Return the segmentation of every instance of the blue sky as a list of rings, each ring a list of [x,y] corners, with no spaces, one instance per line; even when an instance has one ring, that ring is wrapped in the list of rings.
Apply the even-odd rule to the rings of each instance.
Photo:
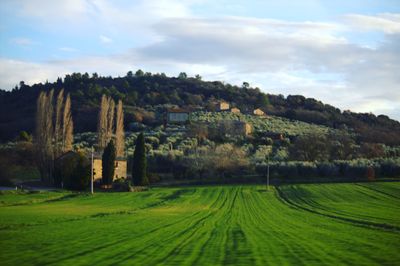
[[[97,72],[102,75],[125,75],[127,71],[141,69],[152,72],[164,72],[175,77],[182,70],[191,75],[200,74],[205,80],[221,80],[235,84],[246,81],[266,92],[278,94],[301,94],[319,99],[342,109],[388,115],[400,120],[400,6],[400,1],[356,0],[325,1],[311,0],[298,1],[192,0],[109,1],[103,0],[74,0],[64,1],[42,0],[1,0],[0,8],[0,88],[9,90],[22,80],[29,84],[53,80],[68,73],[76,71],[92,73]]]

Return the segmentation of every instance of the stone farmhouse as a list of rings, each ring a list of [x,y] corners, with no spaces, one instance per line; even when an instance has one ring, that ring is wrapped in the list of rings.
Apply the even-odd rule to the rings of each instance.
[[[187,109],[176,108],[172,108],[167,110],[167,123],[170,124],[184,124],[188,122],[189,122],[190,116],[190,111],[186,110]]]
[[[264,116],[265,114],[266,113],[259,108],[258,108],[253,111],[253,115],[260,116]]]
[[[224,111],[229,111],[230,107],[230,104],[227,102],[223,101],[219,101],[215,103],[214,106],[215,111],[219,112]]]
[[[239,108],[235,107],[234,107],[230,109],[230,112],[233,113],[240,114],[241,112]]]
[[[115,161],[115,168],[113,180],[123,178],[127,178],[127,162],[126,158],[121,157],[117,157]],[[101,180],[102,176],[102,160],[101,156],[95,156],[93,161],[94,181]]]

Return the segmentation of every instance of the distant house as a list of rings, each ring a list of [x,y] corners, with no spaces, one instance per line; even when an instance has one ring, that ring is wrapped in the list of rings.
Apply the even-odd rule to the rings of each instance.
[[[258,108],[254,110],[253,113],[254,115],[259,116],[264,116],[265,114],[263,110],[262,112],[262,110]]]
[[[187,110],[179,108],[172,108],[167,110],[167,123],[183,124],[189,121],[190,116],[190,112]]]
[[[115,168],[113,180],[121,178],[127,178],[127,162],[126,158],[121,157],[117,157],[115,161]],[[101,180],[102,176],[102,160],[101,156],[95,156],[93,162],[94,178],[95,182],[97,180]]]
[[[239,108],[234,107],[230,109],[230,112],[238,114],[242,113],[241,112]]]
[[[220,121],[218,125],[216,134],[221,134],[235,136],[247,136],[251,134],[252,132],[252,126],[248,123],[243,121],[233,120],[223,120],[225,121]]]
[[[216,103],[215,104],[215,111],[219,112],[224,111],[228,111],[230,107],[230,104],[224,101],[220,101]]]

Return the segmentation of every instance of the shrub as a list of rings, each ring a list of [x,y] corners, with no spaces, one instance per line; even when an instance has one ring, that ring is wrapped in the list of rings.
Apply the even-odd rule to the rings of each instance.
[[[91,167],[90,162],[85,155],[81,153],[69,152],[63,156],[58,159],[55,164],[56,185],[61,185],[61,182],[65,188],[73,190],[83,190],[87,188],[89,184],[91,175]]]

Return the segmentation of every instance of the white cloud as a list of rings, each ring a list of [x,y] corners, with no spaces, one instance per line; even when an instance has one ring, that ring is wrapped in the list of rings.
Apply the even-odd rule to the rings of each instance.
[[[366,31],[370,31],[372,30],[377,31],[381,31],[387,34],[391,34],[400,33],[400,14],[384,13],[383,14],[379,14],[375,16],[371,16],[356,14],[350,14],[344,16],[345,20],[352,26],[360,30]]]
[[[101,42],[105,44],[112,43],[113,41],[112,39],[106,36],[102,35],[99,36]]]
[[[10,40],[11,42],[12,43],[19,46],[30,46],[38,43],[28,38],[19,37],[21,38],[19,38],[14,38]]]
[[[60,47],[59,50],[65,52],[74,53],[72,52],[77,52],[78,50],[74,48],[70,47]]]
[[[43,21],[61,22],[65,22],[65,21],[77,23],[82,21],[88,14],[91,9],[89,2],[85,0],[51,1],[53,0],[15,0],[12,4],[16,6],[16,10],[21,16],[25,17],[29,17]]]
[[[20,7],[19,15],[39,21],[43,27],[59,32],[85,35],[92,34],[93,39],[99,38],[100,42],[117,47],[121,44],[120,36],[125,36],[124,43],[132,42],[130,51],[112,51],[114,55],[79,57],[71,60],[49,61],[42,64],[4,59],[0,59],[0,88],[10,88],[20,80],[24,80],[28,83],[50,80],[74,71],[87,72],[97,72],[104,75],[124,75],[127,71],[141,68],[147,71],[164,72],[173,76],[184,70],[190,75],[201,74],[205,79],[222,80],[240,85],[243,81],[247,81],[267,92],[287,94],[301,94],[319,99],[344,109],[349,109],[366,112],[386,112],[400,118],[400,27],[400,14],[380,14],[373,16],[354,14],[346,15],[333,22],[305,21],[296,22],[283,20],[237,17],[202,18],[193,16],[190,6],[200,1],[159,0],[122,3],[102,0],[78,0],[57,2],[48,0],[16,0],[16,4]],[[361,32],[377,31],[382,33],[384,39],[371,46],[361,45],[346,37]],[[73,48],[63,47],[58,49],[65,52],[74,52]]]

